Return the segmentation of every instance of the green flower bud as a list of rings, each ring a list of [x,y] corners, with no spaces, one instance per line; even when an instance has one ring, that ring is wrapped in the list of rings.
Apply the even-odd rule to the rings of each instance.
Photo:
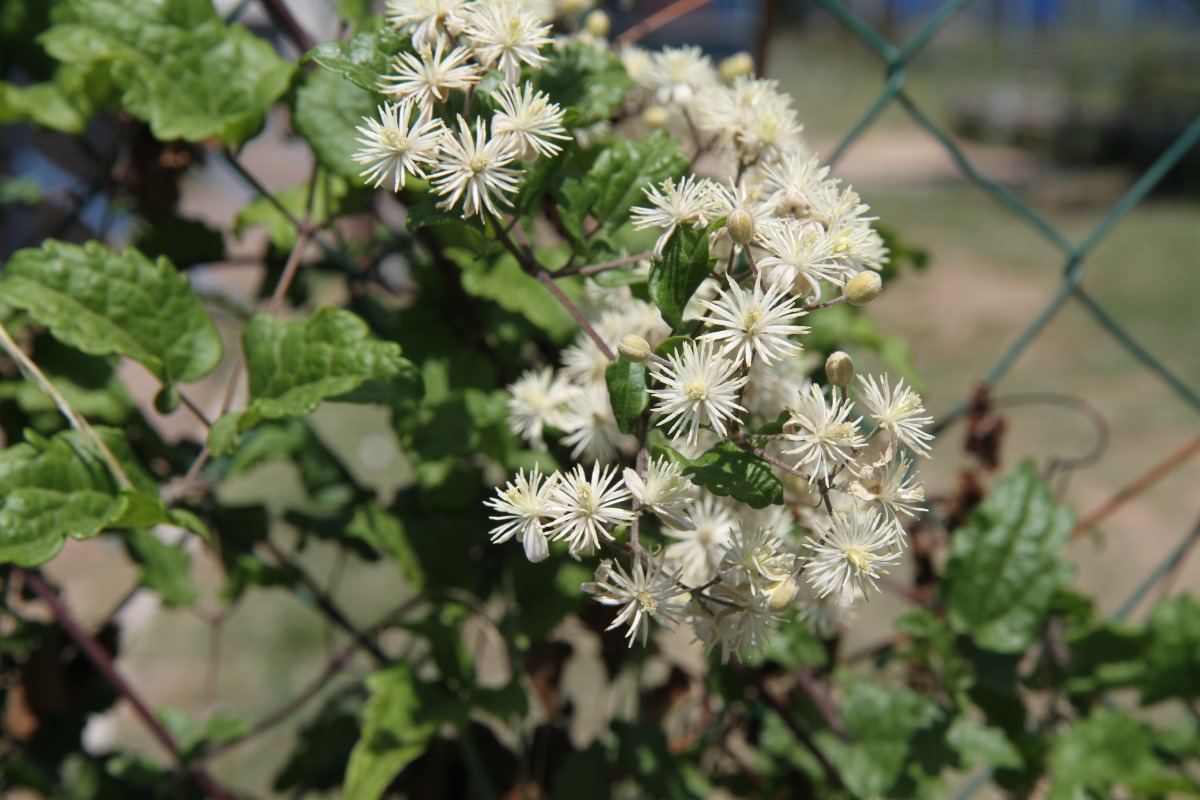
[[[719,65],[718,70],[721,80],[730,85],[736,78],[752,74],[754,69],[754,62],[752,56],[745,52],[740,52],[722,60]]]
[[[877,297],[882,288],[882,280],[878,273],[868,270],[855,275],[845,286],[843,293],[849,303],[855,306],[861,306],[867,304]]]
[[[167,415],[172,413],[180,406],[182,399],[180,393],[174,386],[163,386],[155,396],[154,401],[155,408],[160,414]]]
[[[854,365],[852,359],[846,352],[836,351],[828,356],[825,367],[826,374],[831,384],[845,389],[852,382],[855,372]]]
[[[736,209],[728,215],[727,225],[732,241],[739,245],[746,245],[752,240],[755,230],[754,218],[744,209]]]
[[[795,577],[789,577],[774,586],[767,594],[769,610],[774,613],[781,613],[792,606],[799,591],[799,585]]]
[[[585,28],[590,34],[599,38],[605,38],[609,34],[611,26],[611,21],[607,13],[601,10],[595,10],[587,15],[584,22]]]
[[[635,334],[628,334],[623,336],[618,345],[618,352],[621,357],[629,361],[637,363],[644,362],[651,353],[651,349],[647,341],[643,338]]]

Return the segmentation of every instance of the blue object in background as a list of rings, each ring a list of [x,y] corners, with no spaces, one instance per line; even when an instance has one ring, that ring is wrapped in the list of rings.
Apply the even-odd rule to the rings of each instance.
[[[639,40],[638,45],[650,49],[687,44],[700,45],[704,51],[717,60],[743,51],[755,54],[760,49],[767,15],[767,0],[714,0],[685,14]],[[612,36],[617,36],[650,16],[672,5],[675,0],[636,0],[632,3],[610,1],[604,5],[612,20]]]

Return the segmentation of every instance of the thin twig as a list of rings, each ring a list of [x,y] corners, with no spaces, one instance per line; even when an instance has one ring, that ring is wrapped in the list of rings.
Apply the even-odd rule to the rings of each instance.
[[[122,488],[133,488],[133,484],[112,452],[84,417],[75,410],[49,379],[11,337],[4,325],[0,322],[0,344],[25,375],[49,396],[74,430],[76,430],[85,443],[93,446],[109,468],[113,476]]]
[[[159,721],[130,683],[117,671],[109,655],[91,634],[87,632],[71,613],[55,592],[36,571],[24,570],[25,582],[51,610],[57,622],[88,659],[118,693],[129,702],[135,713],[151,733],[172,756],[181,768],[187,768],[196,782],[209,796],[218,800],[232,800],[231,795],[213,779],[200,764],[185,765],[179,745]]]

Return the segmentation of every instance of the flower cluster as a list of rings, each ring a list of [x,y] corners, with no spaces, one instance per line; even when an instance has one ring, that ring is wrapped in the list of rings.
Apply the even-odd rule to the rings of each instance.
[[[519,471],[489,499],[493,543],[518,541],[530,561],[544,561],[559,547],[575,559],[602,555],[586,593],[616,609],[613,628],[624,628],[630,642],[646,642],[653,626],[689,625],[703,644],[727,657],[749,653],[797,607],[800,618],[824,634],[844,624],[855,599],[874,591],[905,548],[903,522],[921,512],[925,493],[912,464],[930,453],[929,415],[912,387],[884,376],[855,377],[850,356],[836,352],[825,361],[825,386],[813,379],[822,358],[803,347],[822,310],[841,303],[861,307],[879,293],[887,252],[864,203],[804,146],[796,112],[774,81],[753,78],[744,56],[716,66],[694,46],[648,52],[629,46],[617,53],[635,87],[611,119],[568,130],[566,121],[579,119],[529,81],[573,38],[605,53],[594,15],[578,34],[555,33],[548,21],[557,9],[531,0],[389,0],[387,20],[412,39],[410,51],[397,55],[378,86],[390,99],[363,128],[358,155],[366,181],[400,191],[409,178],[423,179],[444,208],[487,218],[489,231],[543,283],[574,275],[578,291],[556,293],[583,328],[552,363],[544,354],[508,387],[509,428],[541,466]],[[648,251],[602,263],[576,263],[588,248],[577,248],[567,267],[553,271],[537,262],[538,248],[507,237],[566,234],[560,214],[541,221],[505,217],[533,161],[594,164],[598,149],[619,136],[639,137],[650,127],[666,127],[705,171],[647,181],[619,227],[609,219],[605,247]],[[715,256],[716,270],[699,285],[665,306],[654,286],[686,237]],[[585,209],[571,208],[585,238],[593,233]],[[618,357],[644,366],[612,365]]]
[[[433,192],[445,198],[438,205],[445,209],[461,208],[463,217],[496,213],[519,188],[522,164],[557,154],[569,138],[563,125],[564,110],[522,77],[523,70],[537,70],[547,61],[541,50],[552,43],[550,26],[532,4],[510,0],[388,0],[387,20],[401,32],[410,34],[415,52],[403,52],[394,58],[389,72],[380,78],[379,90],[392,100],[378,108],[378,119],[365,119],[354,160],[366,166],[361,175],[375,186],[389,185],[395,192],[405,187],[408,176],[429,180]],[[444,124],[442,117],[451,115],[455,94],[473,95],[484,77],[493,70],[501,78],[485,93],[494,109],[490,119],[479,117],[469,121],[461,112],[452,125]]]

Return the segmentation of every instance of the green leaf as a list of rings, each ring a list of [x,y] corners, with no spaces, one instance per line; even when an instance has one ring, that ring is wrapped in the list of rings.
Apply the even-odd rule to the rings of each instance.
[[[1069,509],[1054,504],[1032,461],[1026,461],[999,481],[972,514],[967,524],[952,535],[950,557],[944,576],[943,591],[949,622],[956,632],[973,636],[978,646],[1003,653],[1018,653],[1028,647],[1037,639],[1058,589],[1071,576],[1071,567],[1059,558],[1069,539],[1074,519]]]
[[[571,40],[562,48],[548,49],[549,63],[535,74],[536,88],[547,93],[552,99],[566,110],[566,122],[569,127],[586,126],[609,119],[615,109],[634,85],[620,60],[613,53],[579,40]]]
[[[386,554],[394,560],[411,588],[417,591],[421,590],[425,583],[424,573],[417,555],[413,549],[402,522],[398,518],[374,503],[356,508],[352,519],[345,531],[347,535],[362,540],[379,552]]]
[[[296,91],[293,121],[297,131],[306,139],[322,166],[356,185],[364,184],[360,175],[363,165],[354,162],[352,158],[361,146],[355,139],[362,136],[355,128],[365,126],[364,117],[375,118],[379,99],[376,91],[362,89],[333,72],[325,70],[316,70],[308,73],[302,86]]]
[[[430,709],[424,707],[410,666],[404,662],[376,672],[365,680],[371,696],[365,707],[362,735],[352,752],[346,774],[344,793],[345,800],[379,800],[393,779],[410,763],[422,754],[439,727],[440,715],[427,713]]]
[[[663,257],[652,261],[648,284],[650,296],[662,314],[664,320],[676,330],[684,326],[682,314],[694,292],[711,272],[715,260],[709,257],[707,231],[687,227],[675,229],[664,248]]]
[[[1146,670],[1146,664],[1143,657],[1151,637],[1141,627],[1114,622],[1103,622],[1083,628],[1069,630],[1063,638],[1070,654],[1064,686],[1073,695],[1087,695],[1102,689],[1136,684],[1142,680]]]
[[[783,489],[781,481],[772,471],[770,464],[757,456],[743,450],[731,441],[722,441],[696,459],[689,461],[683,472],[691,477],[696,484],[719,496],[729,496],[756,509],[783,503]]]
[[[270,419],[304,416],[312,412],[323,400],[336,399],[345,402],[388,402],[419,395],[420,379],[416,368],[401,356],[399,344],[372,339],[366,323],[349,311],[320,307],[309,319],[290,322],[278,322],[269,314],[261,313],[252,318],[243,333],[243,344],[249,378],[250,411]]]
[[[304,61],[314,61],[324,68],[340,75],[362,89],[373,92],[378,90],[379,76],[391,71],[390,61],[403,47],[407,40],[390,25],[386,25],[375,31],[356,34],[348,42],[338,41],[325,42],[315,47],[305,55]]]
[[[9,261],[0,284],[0,300],[24,310],[66,344],[93,355],[120,354],[139,361],[164,382],[196,380],[214,370],[222,357],[222,343],[215,325],[200,304],[186,279],[165,258],[152,263],[133,248],[115,254],[94,241],[81,247],[51,240],[39,248],[17,251]]]
[[[579,325],[553,294],[539,282],[525,273],[512,255],[504,254],[492,259],[479,258],[474,254],[455,248],[448,248],[445,254],[463,269],[462,286],[469,294],[494,301],[507,311],[519,314],[557,341],[564,341],[576,332]],[[556,284],[569,295],[576,292],[578,281],[560,280]]]
[[[1079,797],[1162,796],[1172,791],[1196,790],[1181,776],[1172,776],[1155,754],[1156,736],[1147,726],[1115,710],[1099,708],[1086,719],[1076,721],[1069,729],[1055,740],[1048,772],[1052,778],[1047,798],[1051,800],[1074,800]]]
[[[611,405],[619,428],[624,433],[632,433],[637,422],[650,403],[647,385],[647,370],[644,363],[637,363],[618,358],[607,365],[605,372],[605,378]]]
[[[239,26],[225,27],[209,3],[190,2],[153,3],[146,0],[64,0],[56,17],[58,22],[39,39],[48,52],[59,61],[89,67],[107,67],[121,95],[122,106],[135,117],[149,123],[156,138],[163,141],[179,139],[196,142],[214,138],[228,145],[239,145],[260,130],[268,107],[287,90],[295,65],[277,55],[273,47]]]
[[[127,533],[123,539],[131,558],[141,566],[139,585],[150,589],[158,594],[163,604],[168,607],[188,606],[194,602],[198,594],[190,576],[191,557],[181,548],[171,546],[163,542],[154,534],[147,531],[135,530]]]
[[[308,206],[309,189],[308,184],[284,188],[273,195],[274,202],[266,197],[259,197],[241,209],[233,220],[232,233],[239,238],[247,228],[262,224],[266,226],[271,243],[282,252],[290,251],[299,237],[293,221],[302,219]],[[345,210],[344,203],[349,194],[349,187],[345,180],[335,175],[328,175],[316,182],[312,203],[312,218],[319,221]],[[281,211],[281,206],[291,217]]]
[[[837,767],[848,788],[855,797],[893,797],[892,787],[901,777],[911,758],[914,738],[918,732],[939,722],[943,714],[932,700],[909,689],[864,681],[856,681],[845,688],[839,710],[850,740],[843,741],[829,733],[821,732],[819,742]]]
[[[137,236],[134,243],[138,250],[152,260],[162,256],[183,267],[220,261],[225,258],[224,238],[219,231],[198,220],[184,218],[173,214],[147,225]]]
[[[360,29],[370,18],[371,5],[370,0],[334,0],[335,10],[339,18]]]
[[[0,562],[33,568],[47,562],[58,553],[68,535],[77,539],[92,538],[107,528],[167,520],[156,494],[143,494],[157,491],[153,481],[138,470],[131,460],[122,432],[98,427],[97,431],[138,489],[120,490],[105,461],[83,442],[75,431],[64,431],[48,440],[28,430],[25,442],[11,445],[0,453]]]
[[[26,121],[49,129],[71,134],[81,134],[90,118],[90,109],[86,103],[72,97],[61,86],[51,82],[36,83],[26,86],[19,86],[6,82],[0,82],[0,125]]]
[[[999,728],[990,727],[960,716],[950,726],[946,733],[946,741],[958,754],[964,766],[968,768],[982,766],[986,767],[1020,769],[1023,764],[1022,755]]]
[[[41,185],[38,180],[30,177],[20,177],[0,176],[0,205],[20,205],[33,206],[43,201],[44,194]],[[0,115],[4,114],[0,110]]]
[[[1143,705],[1174,697],[1190,701],[1200,696],[1200,681],[1197,676],[1200,659],[1200,604],[1191,594],[1181,594],[1161,601],[1152,614],[1148,624],[1150,640],[1144,654],[1145,673],[1141,688]]]
[[[226,413],[215,421],[209,431],[207,438],[207,443],[213,456],[220,457],[231,456],[238,452],[241,441],[242,429],[241,424],[243,416],[242,412]]]
[[[662,130],[657,130],[640,140],[619,138],[602,151],[583,178],[570,178],[563,183],[559,191],[566,202],[559,211],[576,251],[586,255],[591,249],[584,241],[583,222],[586,216],[594,220],[599,234],[612,234],[629,219],[631,207],[645,201],[644,188],[681,174],[688,168],[688,159],[681,151],[679,143]]]
[[[71,406],[86,418],[110,424],[122,424],[129,420],[137,407],[117,373],[111,359],[87,355],[62,343],[49,334],[36,337],[32,354],[33,359]],[[29,414],[53,414],[57,426],[61,417],[54,400],[36,383],[19,379],[0,383],[0,398],[13,399],[22,410]]]

